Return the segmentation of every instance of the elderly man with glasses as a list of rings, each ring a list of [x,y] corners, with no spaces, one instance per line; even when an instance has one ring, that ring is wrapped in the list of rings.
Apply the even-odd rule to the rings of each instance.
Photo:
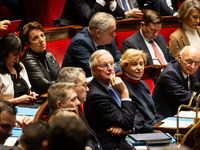
[[[94,78],[91,82],[89,86],[90,91],[88,93],[86,102],[84,104],[84,109],[87,121],[96,134],[104,150],[112,149],[125,150],[131,150],[133,149],[130,145],[126,143],[125,138],[124,132],[116,131],[118,132],[112,131],[118,128],[125,130],[131,130],[135,131],[137,130],[134,126],[135,104],[129,97],[129,94],[127,89],[121,78],[115,76],[115,63],[113,58],[109,51],[105,50],[97,50],[91,55],[89,62],[92,74]]]
[[[167,67],[164,70],[159,76],[154,89],[152,97],[154,101],[157,113],[158,113],[159,117],[156,121],[159,121],[167,117],[175,115],[180,104],[188,104],[190,99],[192,96],[192,88],[195,82],[197,82],[199,77],[198,77],[200,62],[200,50],[195,46],[185,46],[180,52],[178,56],[178,60],[175,60],[169,63]],[[196,103],[197,97],[195,96],[192,102],[193,107]]]

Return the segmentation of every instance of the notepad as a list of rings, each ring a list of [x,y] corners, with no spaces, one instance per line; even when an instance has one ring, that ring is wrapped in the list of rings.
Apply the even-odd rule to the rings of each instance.
[[[0,33],[1,38],[2,37],[7,34],[10,33],[14,33],[21,22],[21,20],[15,20],[11,21],[11,23],[12,24],[8,25],[8,29],[6,30],[2,30]]]
[[[158,132],[160,133],[149,133],[133,134],[132,134],[127,135],[138,143],[142,143],[155,144],[163,144],[170,143],[171,139],[171,137],[166,134],[162,132]]]

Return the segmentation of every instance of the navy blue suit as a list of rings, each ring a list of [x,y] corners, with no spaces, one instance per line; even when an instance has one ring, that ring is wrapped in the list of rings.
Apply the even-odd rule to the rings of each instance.
[[[125,140],[125,136],[121,135],[120,136],[116,135],[112,135],[106,131],[110,128],[114,125],[115,125],[122,128],[122,129],[129,130],[133,129],[135,110],[136,106],[134,102],[130,101],[121,101],[121,108],[114,99],[106,89],[94,78],[91,82],[89,86],[90,91],[88,92],[86,101],[84,104],[84,110],[88,123],[93,130],[95,132],[98,139],[103,147],[103,150],[117,150],[115,149],[124,150],[132,150],[133,148],[128,145]]]
[[[55,19],[53,22],[56,27],[60,26],[79,25],[84,26],[88,26],[88,24],[92,16],[98,12],[106,12],[112,14],[117,20],[117,18],[121,18],[121,19],[125,18],[125,14],[123,10],[120,6],[117,5],[116,9],[113,11],[112,12],[109,8],[108,2],[103,8],[103,6],[96,2],[96,0],[66,0],[62,13],[59,19]]]
[[[91,75],[91,71],[89,65],[89,59],[93,53],[94,51],[95,53],[96,49],[95,47],[92,39],[88,32],[88,30],[87,28],[83,28],[71,41],[65,53],[64,58],[62,63],[62,67],[70,67],[68,66],[77,67],[81,67],[86,73],[86,77],[90,77]],[[121,52],[120,52],[115,44],[115,40],[111,42],[111,44],[104,45],[103,48],[109,51],[113,57],[117,65],[117,67],[115,67],[115,71],[116,73],[121,72],[120,66],[119,65],[121,56]]]
[[[171,61],[168,65],[162,72],[159,76],[155,85],[152,97],[153,98],[156,109],[159,116],[158,121],[159,121],[167,117],[170,117],[176,114],[177,114],[177,110],[180,104],[188,104],[190,99],[192,96],[192,92],[189,91],[187,84],[184,79],[182,72],[180,68],[179,63],[177,60]],[[194,83],[198,81],[197,72],[196,72],[192,75],[190,75],[191,83],[191,90],[194,84]],[[193,107],[196,103],[196,101],[197,97],[195,96],[192,102]]]
[[[150,53],[148,47],[147,47],[145,42],[140,32],[141,31],[138,31],[131,36],[123,41],[122,48],[122,53],[124,53],[127,49],[132,48],[142,50],[148,54],[147,59],[147,64],[145,65],[153,65],[153,61]],[[162,35],[158,34],[156,38],[154,40],[158,45],[161,49],[164,55],[167,62],[169,62],[174,59],[171,54],[171,53],[168,48],[167,48],[165,39]]]

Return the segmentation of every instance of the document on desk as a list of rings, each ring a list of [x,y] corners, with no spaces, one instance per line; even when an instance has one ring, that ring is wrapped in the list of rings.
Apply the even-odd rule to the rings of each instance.
[[[194,111],[180,111],[179,113],[179,117],[182,118],[192,118],[196,117],[196,112]],[[200,112],[198,112],[198,116],[200,116]],[[176,114],[175,117],[177,116]]]
[[[177,128],[177,118],[169,117],[161,121],[162,122],[164,123],[158,127],[169,128]],[[193,119],[179,118],[179,128],[185,128],[191,125],[192,123],[193,125]]]

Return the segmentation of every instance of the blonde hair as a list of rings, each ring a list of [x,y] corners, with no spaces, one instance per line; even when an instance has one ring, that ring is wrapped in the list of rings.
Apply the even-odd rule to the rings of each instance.
[[[147,55],[143,50],[131,49],[133,48],[126,50],[122,56],[121,57],[120,62],[120,66],[123,73],[124,73],[124,66],[128,65],[128,63],[133,62],[135,62],[138,58],[142,57],[144,61],[144,65],[146,65],[147,61]]]
[[[63,109],[58,109],[54,111],[50,118],[48,122],[49,125],[53,124],[51,123],[53,122],[57,119],[56,118],[61,116],[62,117],[70,117],[68,116],[73,117],[72,114],[73,112],[75,116],[76,114],[79,119],[79,114],[77,109],[73,108],[61,108]]]

